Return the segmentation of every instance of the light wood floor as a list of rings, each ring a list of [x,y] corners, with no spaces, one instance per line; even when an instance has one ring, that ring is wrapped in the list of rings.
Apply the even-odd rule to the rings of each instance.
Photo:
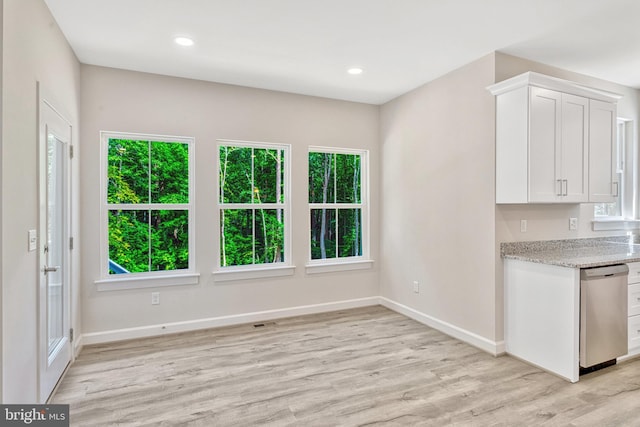
[[[86,426],[198,425],[205,426],[404,426],[408,425],[517,426],[640,426],[640,360],[631,361],[583,376],[578,383],[572,384],[507,356],[496,358],[396,313],[377,306],[359,309],[283,319],[259,328],[249,325],[223,328],[96,346],[86,347],[60,384],[52,403],[70,403],[71,425]]]

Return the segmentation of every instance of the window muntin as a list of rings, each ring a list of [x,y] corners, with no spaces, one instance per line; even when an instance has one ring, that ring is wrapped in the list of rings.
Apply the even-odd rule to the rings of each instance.
[[[219,225],[220,247],[219,267],[228,268],[290,264],[288,231],[289,211],[288,182],[288,160],[289,147],[285,145],[232,141],[218,141],[218,180],[220,221]]]
[[[366,198],[366,152],[362,151],[312,147],[309,152],[309,198],[310,220],[310,259],[314,262],[332,262],[367,257],[367,247],[366,221],[368,217]]]
[[[104,277],[121,278],[137,275],[153,275],[192,270],[193,248],[192,228],[191,173],[193,139],[189,138],[103,132],[102,138],[106,161],[104,176],[104,216],[103,220],[105,245],[103,259]]]

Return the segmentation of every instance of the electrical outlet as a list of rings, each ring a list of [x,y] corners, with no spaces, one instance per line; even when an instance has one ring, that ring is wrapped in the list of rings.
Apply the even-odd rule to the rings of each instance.
[[[520,222],[520,230],[522,233],[527,232],[527,221],[526,219],[522,219]]]
[[[160,301],[159,292],[152,292],[151,295],[151,304],[154,305],[159,305],[160,303]]]
[[[577,230],[578,226],[578,219],[576,218],[570,218],[569,221],[569,230]]]
[[[420,289],[419,288],[419,282],[417,281],[413,281],[413,292],[415,293],[419,293]]]

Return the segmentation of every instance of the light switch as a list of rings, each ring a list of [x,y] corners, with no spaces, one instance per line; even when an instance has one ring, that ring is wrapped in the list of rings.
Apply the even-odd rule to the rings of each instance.
[[[28,231],[28,252],[35,251],[37,247],[37,231],[33,229]]]

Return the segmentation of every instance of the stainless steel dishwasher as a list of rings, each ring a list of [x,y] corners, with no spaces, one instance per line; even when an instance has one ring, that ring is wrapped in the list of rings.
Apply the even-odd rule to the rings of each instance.
[[[580,313],[580,366],[582,371],[586,372],[616,363],[616,358],[628,353],[628,320],[627,316],[628,308],[627,302],[628,296],[628,268],[626,264],[590,268],[581,270]]]

